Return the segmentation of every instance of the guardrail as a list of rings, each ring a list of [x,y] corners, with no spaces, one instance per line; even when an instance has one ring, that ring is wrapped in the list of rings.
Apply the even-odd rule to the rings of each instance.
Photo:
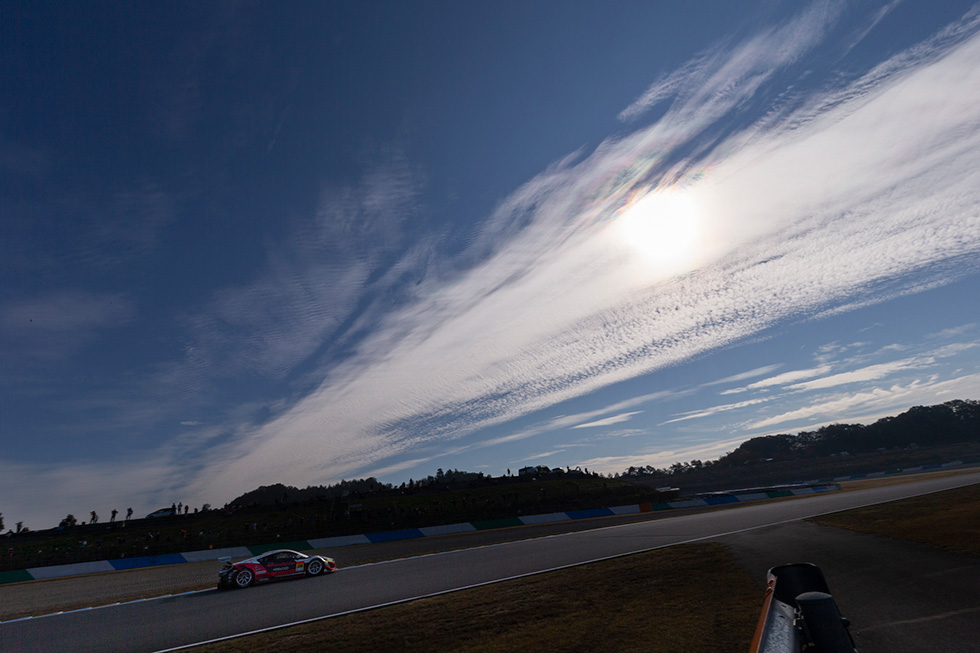
[[[250,557],[275,549],[284,548],[302,551],[343,547],[358,544],[369,544],[511,527],[621,515],[634,514],[737,503],[792,496],[798,496],[840,490],[838,483],[802,487],[764,490],[659,503],[649,503],[603,508],[542,514],[363,534],[292,541],[283,541],[245,546],[146,556],[31,568],[20,570],[0,572],[0,584],[133,569],[147,567],[216,560],[221,557]]]

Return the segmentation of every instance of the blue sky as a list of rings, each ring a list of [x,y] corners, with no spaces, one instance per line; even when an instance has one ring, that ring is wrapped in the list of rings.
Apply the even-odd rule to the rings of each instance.
[[[172,502],[221,504],[261,484],[309,485],[369,476],[397,483],[448,467],[497,474],[532,463],[616,473],[633,466],[715,458],[755,435],[795,432],[838,421],[866,422],[916,406],[980,396],[980,15],[972,3],[770,2],[752,3],[551,2],[193,3],[5,3],[0,22],[0,508],[7,521],[48,528],[69,512],[149,511]]]

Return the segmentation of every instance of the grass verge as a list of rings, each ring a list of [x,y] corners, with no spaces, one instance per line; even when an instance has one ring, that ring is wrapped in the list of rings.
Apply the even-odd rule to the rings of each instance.
[[[965,487],[888,503],[822,516],[809,521],[880,536],[923,543],[962,553],[980,555],[980,485],[971,485]]]
[[[863,489],[901,484],[918,481],[924,478],[940,478],[957,476],[976,473],[979,469],[975,466],[950,470],[920,472],[911,474],[892,475],[845,481],[838,483],[843,491],[854,491]]]
[[[464,591],[199,647],[193,650],[226,653],[262,650],[291,651],[325,650],[347,652],[386,650],[488,652],[533,649],[555,651],[745,651],[748,647],[763,597],[760,582],[739,569],[719,543],[699,543],[679,546]]]

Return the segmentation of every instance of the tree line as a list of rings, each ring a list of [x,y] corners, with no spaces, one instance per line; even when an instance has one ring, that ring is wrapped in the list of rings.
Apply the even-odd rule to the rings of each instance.
[[[359,479],[342,480],[336,484],[309,486],[301,489],[279,483],[254,489],[230,501],[228,507],[298,503],[351,497],[355,498],[391,492],[422,491],[429,489],[444,489],[448,485],[489,483],[493,478],[481,472],[467,472],[456,469],[446,470],[439,468],[436,473],[418,480],[411,479],[398,485],[379,481],[374,477]]]

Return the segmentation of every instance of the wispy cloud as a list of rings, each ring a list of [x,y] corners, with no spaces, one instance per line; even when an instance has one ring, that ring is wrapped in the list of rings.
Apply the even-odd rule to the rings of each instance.
[[[427,444],[446,442],[739,341],[786,318],[803,319],[840,304],[879,301],[882,284],[899,294],[921,290],[923,275],[941,284],[977,267],[969,262],[980,249],[980,217],[975,213],[980,136],[974,111],[980,102],[980,45],[973,17],[960,27],[962,38],[928,44],[853,88],[814,95],[801,111],[718,140],[706,127],[765,84],[770,70],[790,64],[819,40],[834,12],[820,4],[797,23],[756,36],[728,53],[693,62],[710,89],[733,89],[701,110],[702,95],[681,96],[662,120],[578,157],[560,162],[504,200],[471,250],[466,267],[427,276],[415,289],[412,301],[379,316],[349,359],[324,369],[319,387],[268,423],[244,433],[236,445],[223,451],[225,470],[201,479],[199,491],[216,492],[246,475],[255,482],[277,481],[286,473],[317,479],[337,478]],[[703,237],[681,276],[639,260],[617,236],[614,220],[665,179],[675,179],[701,208]],[[280,452],[301,450],[328,441],[333,456],[328,464]],[[682,146],[699,154],[665,168],[664,156]]]
[[[769,374],[782,367],[782,364],[775,364],[757,368],[721,379],[708,382],[702,385],[708,386],[739,382],[747,379]],[[740,390],[729,390],[722,393],[735,392]]]
[[[531,455],[523,457],[525,458],[523,459],[529,461],[534,460],[549,459],[555,456],[564,452],[563,448],[562,449],[554,450]]]
[[[765,111],[768,98],[784,96],[786,80],[812,75],[805,58],[837,24],[841,4],[817,2],[785,24],[763,29],[739,43],[718,45],[658,81],[620,116],[632,125],[658,102],[671,103],[660,119],[557,162],[500,202],[458,258],[438,257],[440,234],[410,242],[403,224],[421,215],[421,178],[402,154],[392,154],[348,187],[328,186],[310,219],[297,221],[285,242],[270,245],[251,282],[217,291],[177,319],[186,332],[184,356],[159,369],[148,385],[172,389],[170,425],[191,414],[181,399],[204,403],[220,384],[244,376],[290,387],[257,418],[248,398],[204,429],[184,429],[166,452],[175,462],[194,450],[201,469],[180,472],[185,501],[200,496],[214,502],[267,482],[319,483],[368,472],[395,473],[457,451],[514,442],[552,430],[611,425],[642,412],[634,408],[670,395],[670,390],[508,431],[508,423],[590,393],[741,342],[785,321],[799,322],[947,283],[979,269],[980,133],[975,114],[980,102],[980,42],[977,11],[915,48],[895,55],[848,84],[834,82]],[[624,240],[621,226],[652,192],[682,195],[696,210],[696,244],[669,264],[641,253],[644,243]],[[748,389],[786,388],[791,392],[822,391],[853,381],[879,381],[901,368],[872,366],[832,375],[818,357],[816,367],[763,378]],[[825,396],[803,409],[785,410],[766,396],[677,415],[668,424],[771,403],[780,414],[751,420],[750,429],[820,417],[822,411],[856,407],[842,397]],[[70,298],[47,302],[53,325],[64,314],[91,332],[132,315],[132,306],[116,314],[84,307]],[[732,441],[648,452],[629,460],[661,461],[711,456]],[[914,383],[896,381],[888,391],[861,390],[869,410],[899,396],[917,397]],[[4,308],[3,329],[20,329],[29,305]],[[772,364],[718,382],[738,382],[777,371]],[[595,458],[584,464],[629,466],[622,458]],[[154,479],[174,470],[150,461],[145,464]],[[660,208],[647,219],[677,220]],[[746,110],[751,104],[762,118],[751,124]],[[39,477],[58,480],[49,469]]]
[[[800,57],[819,43],[840,16],[841,7],[838,3],[816,2],[796,17],[779,26],[770,28],[736,46],[720,45],[700,55],[678,70],[661,77],[639,98],[619,114],[621,121],[633,120],[656,105],[669,100],[674,102],[674,108],[689,118],[701,115],[712,118],[754,94],[769,77],[779,70],[798,61]]]
[[[576,428],[581,423],[586,420],[591,420],[602,415],[636,406],[654,402],[660,402],[686,395],[688,391],[662,391],[630,398],[596,410],[568,415],[561,415],[541,422],[515,432],[504,435],[482,440],[466,449],[484,448],[496,446],[519,441],[547,433]],[[638,414],[643,411],[637,411],[628,414]]]
[[[591,428],[602,427],[624,422],[628,421],[635,415],[642,413],[644,411],[635,411],[620,414],[606,418],[573,426],[574,429]]]
[[[977,331],[978,324],[972,323],[949,328],[933,334],[929,334],[929,338],[943,339],[960,336],[966,334]]]
[[[126,295],[119,293],[95,293],[80,291],[60,291],[37,297],[7,303],[0,310],[0,333],[2,340],[10,348],[5,356],[53,360],[58,360],[83,346],[102,333],[125,326],[136,316],[136,304]]]
[[[679,416],[666,421],[662,424],[669,424],[694,419],[709,417],[720,413],[732,411],[767,402],[772,398],[762,397],[734,403],[718,405],[705,409],[684,413]]]
[[[911,402],[934,403],[940,397],[955,398],[948,393],[955,387],[964,392],[961,397],[970,397],[972,374],[950,368],[949,362],[979,345],[971,342],[947,342],[942,344],[927,340],[931,347],[913,356],[888,360],[895,355],[909,350],[911,346],[898,343],[876,348],[872,353],[856,353],[865,343],[856,346],[824,345],[817,349],[816,357],[827,363],[816,368],[791,371],[736,390],[745,393],[762,391],[758,398],[764,399],[769,415],[761,419],[756,415],[738,420],[737,428],[748,435],[779,425],[792,430],[812,429],[835,420],[847,419],[860,420],[874,419],[900,411]],[[712,416],[718,413],[738,410],[762,402],[749,400],[739,403],[722,405],[682,415],[674,421]],[[861,364],[844,372],[829,374],[832,369]],[[952,329],[946,339],[964,335]],[[836,361],[830,352],[842,355]]]
[[[839,393],[829,397],[824,396],[810,404],[750,423],[745,425],[747,429],[766,429],[774,426],[793,422],[798,424],[817,416],[823,416],[834,421],[842,421],[840,416],[851,414],[856,410],[863,411],[875,410],[874,417],[881,417],[890,414],[896,405],[900,405],[927,387],[933,387],[935,379],[921,381],[913,381],[906,385],[893,385],[889,387],[873,387],[859,392]],[[815,428],[810,423],[806,428]]]
[[[15,302],[5,306],[2,313],[2,325],[4,329],[17,332],[39,331],[46,337],[56,333],[76,333],[118,326],[131,318],[134,308],[131,302],[122,294],[96,294],[81,292],[63,291],[43,297]]]
[[[219,290],[199,312],[185,318],[193,339],[181,368],[220,377],[244,372],[280,379],[328,343],[343,336],[357,309],[372,298],[372,290],[382,295],[389,289],[383,274],[392,264],[387,260],[404,248],[404,224],[418,209],[419,180],[402,156],[394,153],[390,158],[370,167],[358,184],[343,188],[328,187],[323,191],[318,211],[311,220],[294,222],[289,238],[279,245],[270,246],[262,274],[252,284]],[[401,261],[420,259],[417,250],[412,250]]]
[[[778,375],[761,380],[744,387],[730,389],[722,392],[723,395],[741,393],[746,391],[785,385],[798,382],[804,379],[811,378],[829,372],[831,368],[828,365],[815,368],[789,371]]]
[[[581,466],[589,469],[606,473],[617,473],[627,469],[631,466],[638,467],[644,467],[649,465],[655,467],[664,467],[679,461],[706,460],[717,458],[726,453],[735,449],[745,438],[718,441],[704,442],[687,446],[661,449],[651,449],[634,454],[618,456],[600,456],[581,461]]]
[[[930,357],[924,358],[912,358],[873,365],[858,369],[791,385],[789,389],[808,391],[855,383],[859,383],[881,379],[900,371],[911,369],[921,369],[930,365],[935,361]]]
[[[650,435],[650,430],[643,428],[622,428],[618,429],[604,430],[578,442],[574,445],[566,445],[568,446],[587,447],[599,442],[644,436]]]

